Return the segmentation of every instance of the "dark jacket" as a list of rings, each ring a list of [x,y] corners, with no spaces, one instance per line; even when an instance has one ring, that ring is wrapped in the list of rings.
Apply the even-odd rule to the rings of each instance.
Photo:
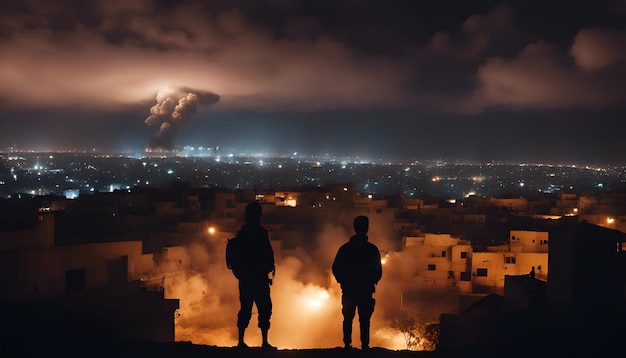
[[[332,271],[337,281],[341,286],[342,290],[350,292],[369,293],[373,293],[376,285],[382,276],[382,269],[380,253],[376,245],[369,242],[367,235],[353,235],[347,243],[343,244],[339,249],[332,265]]]
[[[261,226],[246,224],[241,227],[236,236],[241,239],[242,261],[241,267],[237,269],[236,276],[241,280],[268,280],[268,274],[275,269],[274,253],[270,243],[269,236],[267,230]]]

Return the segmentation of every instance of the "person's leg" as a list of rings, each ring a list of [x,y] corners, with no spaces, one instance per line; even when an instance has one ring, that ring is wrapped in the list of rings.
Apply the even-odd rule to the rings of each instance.
[[[344,292],[342,296],[342,304],[343,326],[343,340],[345,348],[350,348],[352,341],[352,325],[355,314],[356,306],[354,298],[350,295]]]
[[[240,282],[239,283],[239,291],[240,309],[238,313],[237,323],[238,331],[238,347],[246,347],[245,340],[244,341],[245,330],[248,326],[252,315],[253,297],[249,284]]]
[[[243,348],[247,348],[247,343],[246,345],[244,337],[245,333],[245,327],[238,327],[238,342],[237,347]]]
[[[360,337],[362,349],[369,349],[370,335],[370,323],[371,317],[374,311],[375,301],[373,297],[369,296],[365,296],[359,300],[358,311],[359,317],[360,333]]]
[[[263,284],[258,287],[258,290],[255,299],[258,311],[258,326],[261,330],[262,336],[262,347],[267,348],[275,348],[269,344],[268,339],[268,333],[270,326],[270,320],[272,313],[272,303],[270,293],[270,288],[268,284]]]

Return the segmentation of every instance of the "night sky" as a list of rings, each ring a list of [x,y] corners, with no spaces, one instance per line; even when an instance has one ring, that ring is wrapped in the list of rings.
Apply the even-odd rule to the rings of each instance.
[[[11,0],[0,3],[0,152],[14,146],[20,149],[121,151],[221,145],[249,151],[386,158],[608,164],[626,165],[626,1],[578,0],[448,1],[279,0],[217,1],[71,1]]]

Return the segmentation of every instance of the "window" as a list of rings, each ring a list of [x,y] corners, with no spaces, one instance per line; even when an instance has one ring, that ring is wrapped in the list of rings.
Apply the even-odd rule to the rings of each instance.
[[[455,279],[455,272],[453,271],[448,271],[448,278],[451,279]]]
[[[466,259],[468,256],[468,252],[462,252],[461,251],[460,256],[462,259]]]
[[[446,251],[442,251],[441,253],[441,257],[446,257]]]
[[[470,272],[461,272],[461,273],[460,277],[461,281],[471,281],[471,277]]]
[[[515,256],[506,256],[504,259],[505,264],[514,264],[516,263],[516,259]]]
[[[485,277],[488,276],[488,272],[487,268],[477,268],[476,275],[477,276]]]
[[[428,264],[428,270],[431,271],[435,271],[436,269],[436,265],[434,264]]]

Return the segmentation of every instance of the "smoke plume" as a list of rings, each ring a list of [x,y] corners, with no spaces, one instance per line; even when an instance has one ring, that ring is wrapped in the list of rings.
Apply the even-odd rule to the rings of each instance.
[[[182,129],[187,126],[191,119],[195,114],[199,105],[209,106],[218,102],[220,98],[218,95],[208,92],[196,90],[184,87],[175,88],[173,87],[168,87],[159,91],[156,97],[156,103],[150,110],[150,116],[145,119],[144,124],[151,126],[159,126],[159,131],[150,139],[147,147],[150,150],[161,150],[170,151],[175,149],[175,139]]]
[[[276,272],[271,289],[273,308],[269,337],[270,343],[282,349],[331,348],[343,345],[342,339],[341,291],[330,270],[333,259],[340,245],[346,242],[353,233],[350,225],[330,221],[320,224],[313,236],[318,245],[309,248],[281,249],[275,246]],[[236,322],[239,306],[237,281],[230,270],[226,268],[224,256],[225,244],[232,233],[217,232],[208,236],[202,241],[186,246],[169,248],[167,258],[154,267],[147,275],[164,284],[166,297],[180,299],[180,306],[175,323],[176,341],[190,341],[194,343],[221,346],[233,346],[237,344],[237,333]],[[437,322],[440,314],[454,312],[454,302],[449,302],[448,295],[429,290],[425,292],[416,292],[412,286],[416,269],[413,257],[409,249],[401,252],[386,250],[394,245],[389,238],[387,225],[378,225],[375,219],[370,224],[371,240],[378,245],[387,261],[383,268],[383,277],[376,290],[376,308],[372,318],[371,341],[372,346],[394,349],[407,349],[402,334],[391,328],[390,320],[398,315],[402,309],[410,309],[425,322]],[[261,335],[257,325],[257,314],[255,309],[245,336],[247,344],[260,347]],[[353,339],[356,346],[360,344],[358,336],[358,319],[354,318]]]

